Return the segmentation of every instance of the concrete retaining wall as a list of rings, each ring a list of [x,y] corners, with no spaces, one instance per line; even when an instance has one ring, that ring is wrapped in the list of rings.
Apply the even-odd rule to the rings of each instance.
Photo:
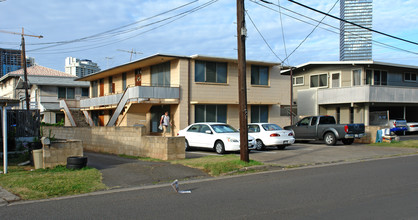
[[[43,168],[52,168],[58,165],[66,165],[67,163],[67,157],[74,156],[83,156],[83,150],[82,141],[80,140],[58,140],[50,142],[50,145],[43,145]]]
[[[121,154],[144,157],[149,157],[164,160],[184,159],[185,157],[184,137],[171,137],[145,136],[146,127],[86,127],[61,127],[45,126],[42,128],[43,136],[49,136],[49,131],[51,131],[51,136],[56,138],[65,139],[78,139],[82,141],[84,150],[96,152],[101,152],[115,154]]]

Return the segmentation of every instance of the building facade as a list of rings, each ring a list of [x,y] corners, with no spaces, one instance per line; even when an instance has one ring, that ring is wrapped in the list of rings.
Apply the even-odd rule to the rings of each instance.
[[[21,50],[7,49],[0,48],[0,77],[5,75],[8,73],[22,68],[21,54]],[[29,67],[35,64],[35,59],[33,58],[27,58],[27,67]]]
[[[293,71],[293,100],[297,105],[297,112],[300,117],[311,115],[334,115],[339,123],[364,123],[366,126],[371,125],[385,125],[389,119],[405,119],[410,122],[418,121],[418,83],[417,78],[418,70],[418,66],[413,66],[387,63],[372,61],[338,61],[334,62],[310,62],[296,67]],[[287,71],[283,74],[288,74],[291,72]]]
[[[341,21],[340,24],[340,61],[351,61],[372,60],[372,32],[363,28]],[[372,0],[340,0],[340,17],[343,19],[370,29],[372,28]]]
[[[174,124],[170,129],[172,135],[176,135],[178,131],[195,122],[225,122],[235,127],[239,127],[238,76],[237,60],[233,59],[195,55],[191,56],[178,56],[157,54],[81,78],[76,80],[90,82],[90,99],[80,100],[80,107],[90,115],[95,126],[126,126],[141,125],[146,127],[147,133],[156,134],[162,132],[157,128],[161,117],[167,110]],[[247,61],[247,82],[248,118],[249,122],[267,122],[276,123],[283,126],[289,124],[290,118],[281,111],[282,106],[289,106],[290,100],[289,92],[290,84],[290,77],[280,75],[280,65],[276,63],[253,61]]]
[[[60,108],[60,101],[65,100],[68,102],[74,102],[84,98],[88,98],[89,94],[89,83],[73,81],[78,77],[45,67],[36,65],[31,67],[27,68],[27,74],[29,90],[30,104],[30,109],[39,109],[42,117],[42,121],[46,123],[58,123],[66,117]],[[26,109],[25,95],[23,71],[22,69],[11,72],[0,78],[0,96],[15,99],[19,99],[20,102],[19,109]]]
[[[65,72],[72,75],[79,77],[83,77],[100,71],[100,69],[97,64],[97,63],[92,62],[91,60],[83,59],[79,59],[72,57],[67,57],[65,60]]]

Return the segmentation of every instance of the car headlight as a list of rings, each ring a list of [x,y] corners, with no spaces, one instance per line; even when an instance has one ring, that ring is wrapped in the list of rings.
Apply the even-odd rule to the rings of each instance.
[[[234,138],[227,137],[227,141],[230,142],[238,142],[240,141]]]

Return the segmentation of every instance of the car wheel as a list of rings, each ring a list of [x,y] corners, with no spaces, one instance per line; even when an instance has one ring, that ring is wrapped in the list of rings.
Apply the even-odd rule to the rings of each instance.
[[[256,139],[256,148],[259,152],[260,151],[265,149],[265,146],[262,141],[258,139],[257,141]]]
[[[286,145],[279,145],[276,147],[280,150],[284,150],[286,147]]]
[[[334,133],[330,132],[329,132],[325,134],[324,137],[325,143],[328,145],[335,145],[337,141],[335,136]]]
[[[185,143],[185,151],[189,151],[190,150],[190,146],[186,138]]]
[[[225,153],[225,149],[224,145],[222,141],[217,141],[215,144],[215,149],[216,153],[220,154],[224,154]]]
[[[346,145],[351,145],[354,141],[354,139],[342,139],[343,144]]]

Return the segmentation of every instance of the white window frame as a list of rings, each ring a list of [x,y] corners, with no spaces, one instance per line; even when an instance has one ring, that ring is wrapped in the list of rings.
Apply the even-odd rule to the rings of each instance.
[[[406,74],[410,74],[410,78],[413,78],[411,77],[413,73],[414,74],[415,74],[415,78],[417,75],[416,73],[408,72],[406,72],[402,75],[404,75],[403,78],[405,82],[417,82],[417,80],[410,80],[412,79],[408,80],[404,78],[406,78]]]
[[[296,76],[294,77],[293,78],[293,86],[303,86],[305,84],[304,80],[304,76]],[[302,78],[302,83],[297,84],[297,80],[296,79],[298,78]]]
[[[354,69],[352,70],[351,71],[351,83],[352,87],[357,86],[362,86],[363,84],[363,79],[362,81],[363,77],[363,72],[365,72],[361,69]],[[359,83],[361,84],[357,85],[354,85],[354,71],[356,71],[359,70],[360,72],[360,76]]]
[[[327,73],[320,73],[316,74],[313,74],[309,75],[309,88],[328,88],[329,86],[329,74]],[[314,87],[311,86],[311,78],[312,76],[316,76],[316,75],[320,76],[321,75],[325,75],[327,76],[327,80],[326,81],[327,85],[323,86]]]
[[[336,88],[340,88],[342,87],[341,83],[342,73],[340,72],[331,72],[330,74],[330,78],[329,82],[330,80],[329,86],[330,84],[330,88],[334,88],[332,84],[333,81],[331,80],[333,80],[332,77],[334,74],[338,74],[339,76],[339,87],[334,87]]]

